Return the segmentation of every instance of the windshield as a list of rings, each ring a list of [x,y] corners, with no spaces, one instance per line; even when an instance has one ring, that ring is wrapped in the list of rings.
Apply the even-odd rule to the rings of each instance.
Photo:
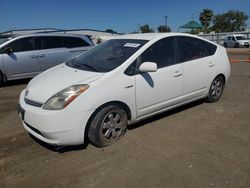
[[[123,39],[112,39],[97,46],[89,50],[78,57],[67,62],[66,65],[70,66],[71,67],[83,70],[91,71],[96,72],[108,72],[116,68],[122,64],[124,62],[139,49],[147,42],[147,40],[143,40]]]
[[[0,45],[4,43],[10,39],[7,38],[0,38]]]
[[[236,39],[239,40],[246,40],[245,37],[241,36],[236,36]]]

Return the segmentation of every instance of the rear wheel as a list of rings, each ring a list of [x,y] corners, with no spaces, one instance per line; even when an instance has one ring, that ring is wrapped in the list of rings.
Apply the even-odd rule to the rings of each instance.
[[[108,146],[116,142],[117,141],[125,134],[127,126],[127,114],[124,109],[119,106],[111,105],[101,109],[95,116],[92,121],[89,128],[88,137],[91,143],[96,146],[99,147],[103,147]]]
[[[209,92],[207,97],[207,101],[213,103],[211,102],[215,102],[219,100],[223,92],[224,86],[225,82],[224,84],[224,78],[220,75],[216,77],[213,81],[210,87]]]
[[[237,48],[239,48],[239,44],[237,42],[234,47]]]

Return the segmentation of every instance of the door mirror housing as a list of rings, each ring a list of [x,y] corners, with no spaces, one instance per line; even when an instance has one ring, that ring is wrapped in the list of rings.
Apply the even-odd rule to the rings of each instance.
[[[157,70],[157,64],[153,62],[146,62],[142,63],[139,67],[139,71],[142,72],[156,72]]]
[[[12,48],[8,47],[7,48],[6,47],[4,51],[7,55],[8,54],[14,53],[13,52]]]

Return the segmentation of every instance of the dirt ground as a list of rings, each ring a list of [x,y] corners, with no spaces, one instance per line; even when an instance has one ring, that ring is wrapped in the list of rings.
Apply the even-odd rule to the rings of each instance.
[[[102,149],[89,145],[85,148],[81,147],[71,147],[63,149],[59,152],[32,139],[22,126],[16,108],[20,92],[26,85],[28,81],[12,82],[0,89],[0,187],[82,187],[86,188],[91,187],[141,187],[165,187],[202,188],[209,187],[246,188],[250,187],[250,63],[233,63],[231,78],[220,101],[216,103],[210,104],[200,101],[157,116],[137,124],[134,128],[130,127],[124,138],[112,146]]]

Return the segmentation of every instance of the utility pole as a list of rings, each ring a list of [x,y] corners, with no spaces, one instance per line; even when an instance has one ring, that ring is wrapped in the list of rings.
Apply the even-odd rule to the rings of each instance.
[[[167,28],[167,22],[168,16],[164,16],[165,20],[165,25]]]
[[[140,28],[141,24],[138,24],[138,33],[141,33]]]

